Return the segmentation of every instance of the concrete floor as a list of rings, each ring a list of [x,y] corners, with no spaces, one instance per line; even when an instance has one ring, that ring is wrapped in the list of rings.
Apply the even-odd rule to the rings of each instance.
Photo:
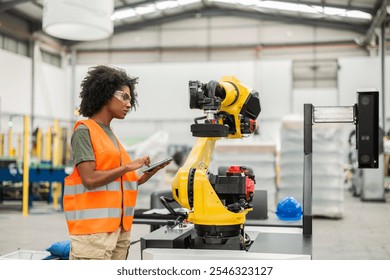
[[[313,223],[313,246],[312,259],[317,260],[390,260],[390,192],[386,193],[386,202],[363,202],[346,190],[344,198],[344,217],[340,219],[332,219],[314,218]],[[27,217],[22,217],[21,203],[17,201],[13,202],[6,201],[0,204],[0,256],[19,250],[26,250],[43,251],[55,242],[69,239],[63,212],[54,210],[52,206],[44,202],[35,202]],[[134,224],[132,232],[132,242],[149,232],[149,225]],[[132,245],[128,259],[140,259],[139,242]]]

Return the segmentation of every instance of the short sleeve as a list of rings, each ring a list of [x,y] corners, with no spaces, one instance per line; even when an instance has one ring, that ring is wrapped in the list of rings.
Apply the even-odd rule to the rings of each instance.
[[[92,146],[89,132],[88,128],[84,125],[80,124],[77,128],[73,133],[71,139],[71,144],[72,156],[74,164],[75,165],[79,164],[80,162],[87,161],[95,161],[95,158]]]

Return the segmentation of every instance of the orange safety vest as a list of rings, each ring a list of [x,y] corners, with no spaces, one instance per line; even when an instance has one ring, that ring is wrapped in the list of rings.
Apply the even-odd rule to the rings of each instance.
[[[133,222],[134,212],[138,187],[138,177],[135,171],[128,172],[114,181],[106,185],[90,190],[84,187],[77,166],[75,166],[73,173],[65,178],[63,202],[63,206],[67,221],[68,228],[70,235],[90,234],[116,231],[121,225],[126,231],[130,230]],[[73,131],[82,123],[88,127],[96,162],[96,170],[107,170],[115,168],[121,165],[126,165],[131,161],[130,157],[118,141],[119,150],[114,144],[101,127],[94,121],[90,119],[79,121],[75,124]]]

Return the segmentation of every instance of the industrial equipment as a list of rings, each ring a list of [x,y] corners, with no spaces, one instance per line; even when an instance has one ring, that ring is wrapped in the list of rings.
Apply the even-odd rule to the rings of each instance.
[[[239,138],[252,133],[256,124],[255,120],[260,112],[260,104],[257,93],[244,86],[234,77],[225,77],[219,82],[211,82],[204,84],[197,82],[190,82],[190,108],[204,109],[206,117],[197,118],[191,128],[193,135],[199,137],[186,161],[176,174],[172,183],[172,199],[160,197],[161,201],[177,220],[168,222],[167,226],[160,228],[141,238],[141,250],[143,259],[291,259],[312,259],[312,126],[316,123],[353,123],[360,132],[358,141],[364,142],[356,147],[360,156],[358,168],[377,169],[378,136],[375,128],[370,129],[366,126],[378,125],[376,121],[369,123],[361,120],[369,115],[377,121],[377,101],[370,106],[378,92],[374,91],[358,91],[358,104],[353,106],[335,107],[315,107],[311,104],[304,104],[303,144],[304,148],[303,199],[302,219],[284,221],[276,218],[272,214],[267,220],[246,220],[247,213],[252,210],[252,203],[255,178],[247,166],[231,166],[222,174],[213,175],[208,169],[215,142],[222,137],[231,138]],[[183,207],[189,210],[188,214],[178,213],[169,205],[169,201],[177,201]],[[363,110],[361,106],[369,106]],[[365,100],[368,95],[369,103]],[[202,119],[204,123],[198,123]]]
[[[284,222],[272,216],[267,219],[256,219],[250,220],[247,214],[255,210],[252,205],[257,205],[254,195],[255,189],[255,176],[249,166],[235,165],[218,170],[218,174],[211,174],[209,166],[216,142],[222,138],[233,139],[249,136],[256,130],[256,120],[261,111],[259,93],[246,86],[233,76],[227,76],[218,81],[205,82],[189,81],[190,108],[204,110],[205,116],[197,118],[191,126],[192,135],[198,138],[182,167],[178,171],[172,181],[172,198],[160,197],[162,203],[176,219],[167,221],[167,225],[141,237],[141,250],[143,259],[168,259],[172,258],[185,259],[265,259],[273,258],[286,259],[311,259],[311,233],[302,235],[303,220]],[[189,212],[176,212],[170,202],[177,202]],[[267,200],[263,196],[262,201]]]
[[[195,124],[191,125],[192,135],[198,138],[185,163],[178,171],[173,180],[172,187],[173,198],[183,207],[189,209],[187,220],[194,225],[196,233],[190,243],[190,248],[205,248],[246,250],[248,244],[248,239],[244,231],[244,226],[246,214],[253,209],[251,204],[254,192],[255,178],[250,169],[244,166],[232,166],[223,174],[213,174],[209,172],[208,168],[216,141],[222,137],[231,138],[241,138],[254,132],[256,127],[256,119],[261,111],[258,93],[244,85],[236,77],[228,76],[223,78],[220,82],[214,81],[203,83],[196,81],[189,81],[190,108],[204,110],[205,116],[195,119]]]
[[[327,106],[315,107],[311,104],[304,104],[304,188],[303,199],[304,197],[303,222],[304,225],[303,232],[312,234],[312,226],[311,222],[312,216],[311,202],[312,182],[312,125],[316,123],[351,123],[355,125],[356,133],[356,149],[358,168],[363,169],[365,173],[372,175],[378,169],[380,164],[379,157],[379,104],[378,100],[379,92],[374,89],[367,89],[357,91],[357,103],[352,106],[339,106],[335,107]],[[381,187],[383,190],[383,182]]]

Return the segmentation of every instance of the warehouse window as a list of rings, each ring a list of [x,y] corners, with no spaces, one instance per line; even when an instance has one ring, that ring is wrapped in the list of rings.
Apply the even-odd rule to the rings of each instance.
[[[293,88],[337,88],[337,81],[338,65],[337,60],[333,59],[319,59],[315,60],[297,60],[293,62]]]
[[[42,61],[49,64],[59,67],[61,67],[61,64],[62,60],[60,55],[59,54],[55,54],[42,50],[41,51],[42,57]]]
[[[27,44],[22,42],[18,42],[17,49],[17,53],[25,56],[29,56],[28,44],[27,46]]]
[[[29,56],[28,46],[29,46],[27,42],[20,40],[17,39],[4,34],[0,34],[0,48],[5,50],[19,54],[26,56]]]
[[[29,57],[30,56],[29,51],[29,46],[28,42],[20,40],[17,39],[4,34],[0,34],[0,48],[12,52],[25,56]],[[42,50],[41,49],[42,57],[42,61],[49,64],[59,67],[61,67],[62,60],[61,55],[52,53]]]
[[[10,37],[5,37],[3,43],[3,47],[4,49],[12,52],[17,53],[17,41],[14,39]]]

